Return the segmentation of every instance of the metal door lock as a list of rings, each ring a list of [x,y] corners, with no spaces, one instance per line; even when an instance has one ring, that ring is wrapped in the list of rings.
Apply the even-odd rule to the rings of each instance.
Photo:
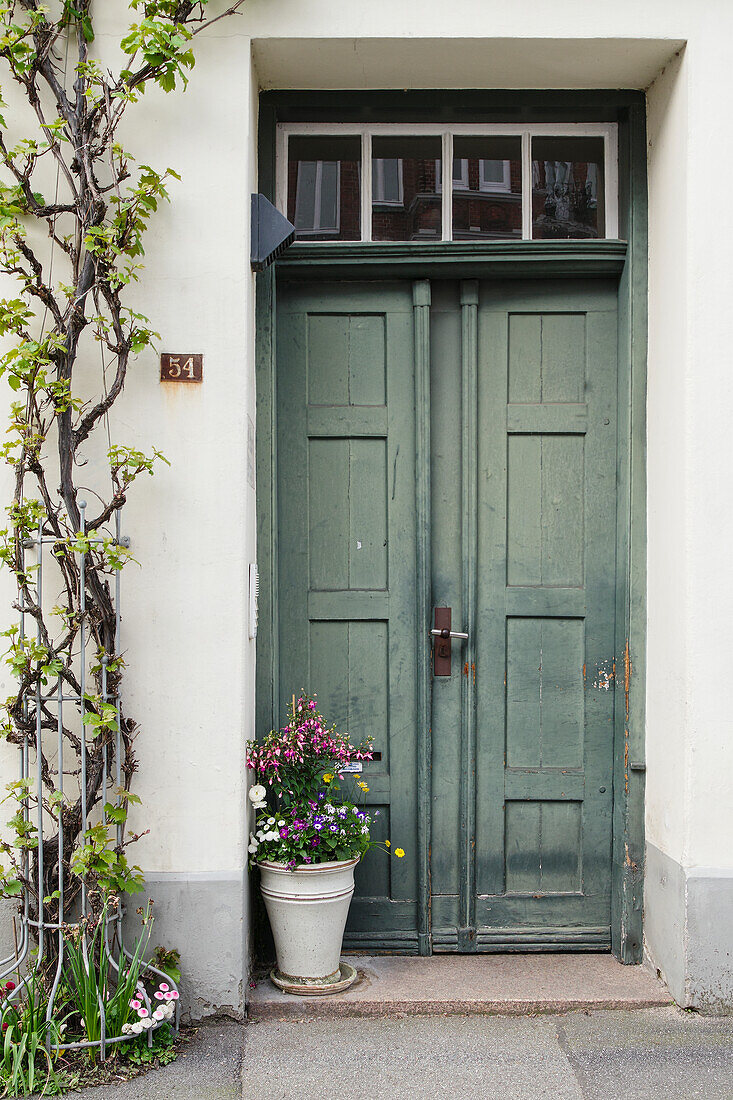
[[[452,608],[436,607],[434,612],[435,620],[434,628],[430,632],[431,637],[435,638],[433,649],[433,671],[435,676],[451,676],[451,641],[455,639],[468,640],[468,633],[451,630]]]

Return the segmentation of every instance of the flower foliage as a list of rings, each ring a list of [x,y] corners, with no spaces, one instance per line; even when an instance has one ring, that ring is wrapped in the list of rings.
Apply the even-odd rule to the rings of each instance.
[[[248,848],[253,865],[264,860],[285,864],[291,867],[359,858],[372,848],[378,847],[387,852],[391,842],[382,843],[371,838],[371,830],[380,811],[369,812],[363,805],[341,796],[341,786],[349,763],[372,760],[371,738],[354,746],[347,735],[328,725],[319,710],[315,697],[302,692],[298,699],[292,698],[288,724],[281,730],[271,732],[261,744],[248,743],[247,763],[260,781],[251,787],[248,798],[257,812],[255,829],[251,834]],[[370,792],[367,783],[356,778],[354,784],[363,797]],[[393,852],[399,859],[405,854],[401,848]]]
[[[354,747],[346,733],[339,733],[334,726],[329,726],[318,709],[316,697],[302,692],[298,698],[292,697],[288,724],[280,730],[270,732],[261,743],[249,742],[247,748],[247,764],[254,772],[259,783],[269,788],[278,805],[287,807],[314,799],[323,783],[323,772],[356,761],[372,760],[371,738]]]
[[[300,863],[307,864],[359,858],[377,844],[370,839],[370,828],[379,811],[371,814],[350,801],[336,802],[327,800],[328,796],[321,790],[315,800],[289,809],[276,817],[263,812],[257,816],[257,831],[250,835],[249,853],[259,861],[263,860],[294,865]]]

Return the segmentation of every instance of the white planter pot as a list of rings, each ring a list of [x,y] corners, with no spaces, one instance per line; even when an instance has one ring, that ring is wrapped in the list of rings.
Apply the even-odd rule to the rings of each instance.
[[[356,976],[352,969],[340,965],[340,953],[345,925],[354,888],[354,870],[359,857],[350,860],[308,865],[300,864],[290,871],[286,865],[267,861],[260,862],[262,893],[274,937],[278,966],[272,977],[276,984],[287,992],[311,994],[337,992],[347,987]]]

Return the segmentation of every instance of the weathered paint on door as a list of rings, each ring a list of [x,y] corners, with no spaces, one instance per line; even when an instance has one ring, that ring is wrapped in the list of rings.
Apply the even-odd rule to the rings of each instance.
[[[600,948],[610,945],[616,486],[616,288],[612,282],[470,282],[286,285],[279,290],[277,343],[280,683],[318,691],[325,711],[357,737],[370,732],[381,758],[368,765],[369,802],[380,811],[380,831],[407,850],[401,863],[373,852],[361,866],[346,945],[409,951],[426,950],[418,932],[427,917],[433,950]],[[420,569],[431,562],[432,604],[452,607],[454,628],[469,631],[469,642],[453,644],[453,676],[432,681],[432,721],[423,729],[419,684],[430,624],[419,611]],[[430,386],[421,386],[421,334],[430,301]],[[431,779],[422,782],[417,761],[426,744],[432,751]],[[416,441],[431,439],[429,470],[416,463]],[[420,538],[421,525],[430,516],[428,544]],[[420,494],[431,483],[429,503]]]
[[[605,947],[610,945],[616,493],[616,285],[555,280],[548,282],[434,284],[432,299],[432,550],[434,603],[452,607],[455,628],[469,631],[468,643],[453,643],[454,676],[433,681],[432,926],[434,949],[462,951],[538,947]]]
[[[416,618],[416,532],[413,300],[410,283],[286,288],[278,295],[278,379],[280,683],[317,692],[324,715],[358,739],[371,734],[380,757],[367,766],[370,807],[378,812],[376,836],[391,837],[411,855],[401,861],[373,852],[357,869],[357,895],[350,911],[350,941],[372,947],[374,938],[397,949],[416,951],[417,903],[416,663],[419,628]]]

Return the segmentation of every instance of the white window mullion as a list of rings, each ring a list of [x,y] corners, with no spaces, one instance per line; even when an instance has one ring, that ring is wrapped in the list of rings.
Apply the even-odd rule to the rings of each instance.
[[[450,241],[452,237],[452,204],[453,182],[453,136],[451,132],[447,132],[442,135],[442,151],[443,163],[441,172],[442,182],[442,241]]]
[[[618,132],[615,127],[611,132],[604,135],[604,168],[605,190],[604,200],[605,204],[605,237],[609,239],[617,239],[619,235],[618,211]]]
[[[276,137],[276,155],[277,171],[275,205],[287,217],[287,189],[288,179],[287,175],[288,155],[288,133],[278,126]]]
[[[372,142],[371,135],[368,131],[364,131],[361,138],[362,160],[362,168],[361,193],[362,197],[361,218],[361,241],[371,241],[372,237]]]
[[[522,132],[522,239],[529,240],[532,236],[532,173],[531,150],[531,132],[527,130]]]

